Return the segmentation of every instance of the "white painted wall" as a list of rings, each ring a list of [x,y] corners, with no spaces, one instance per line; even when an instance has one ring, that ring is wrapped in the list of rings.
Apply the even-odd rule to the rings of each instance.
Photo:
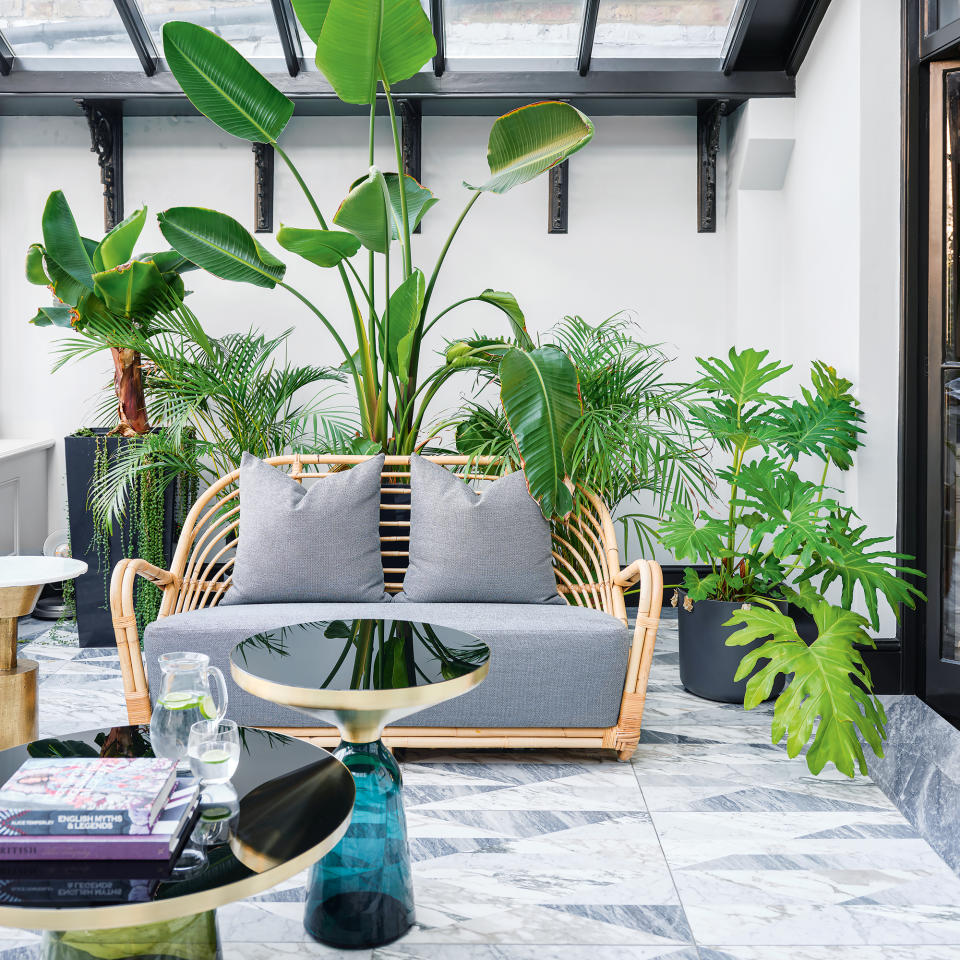
[[[796,103],[754,104],[730,120],[720,161],[720,223],[715,235],[696,234],[696,124],[693,118],[599,117],[594,142],[571,161],[569,235],[546,234],[546,182],[540,179],[503,197],[483,196],[449,255],[435,302],[440,305],[490,286],[515,292],[534,330],[544,330],[568,312],[597,320],[623,308],[634,311],[649,337],[677,356],[677,378],[694,373],[693,355],[725,352],[729,345],[766,347],[796,364],[799,382],[813,359],[824,358],[853,380],[867,412],[868,444],[843,484],[845,495],[877,533],[893,533],[896,525],[896,442],[899,283],[899,4],[894,0],[834,0],[800,73]],[[86,234],[97,235],[103,230],[98,173],[83,118],[0,118],[0,436],[61,436],[88,420],[97,388],[109,378],[109,359],[90,360],[49,377],[51,333],[26,324],[43,294],[22,280],[22,253],[38,237],[41,208],[50,189],[64,188]],[[199,204],[226,211],[252,227],[252,159],[249,145],[223,134],[201,118],[130,118],[125,123],[126,211],[146,202],[153,213],[175,204]],[[415,261],[430,265],[467,196],[460,180],[484,177],[489,118],[425,118],[423,179],[441,199],[413,241]],[[289,295],[191,273],[192,306],[213,334],[255,325],[272,334],[295,325],[290,351],[299,360],[338,363],[329,338]],[[365,120],[295,118],[283,138],[325,211],[332,213],[350,182],[365,169]],[[346,315],[335,277],[286,254],[289,281],[314,296],[336,323]],[[276,224],[311,225],[309,210],[288,171],[277,161]],[[457,313],[435,339],[499,325],[497,313],[473,304]],[[62,512],[61,451],[51,495],[51,519]],[[378,160],[384,168],[394,167],[384,120]],[[161,245],[152,220],[141,248]],[[885,619],[880,635],[893,634],[892,618]],[[455,389],[443,398],[450,407],[458,402]],[[280,253],[271,236],[264,244]]]

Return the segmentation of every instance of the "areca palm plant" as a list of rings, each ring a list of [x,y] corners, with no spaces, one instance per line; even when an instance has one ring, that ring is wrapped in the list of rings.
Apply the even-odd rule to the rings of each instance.
[[[123,445],[91,493],[91,505],[96,516],[108,524],[122,516],[139,477],[149,472],[159,476],[163,487],[177,477],[188,493],[238,468],[245,450],[263,458],[290,452],[367,452],[363,439],[357,440],[357,418],[352,412],[338,408],[334,394],[340,393],[343,376],[339,371],[312,365],[292,365],[283,358],[290,329],[271,339],[254,330],[209,338],[194,314],[183,302],[170,301],[156,313],[148,336],[137,328],[88,330],[85,337],[62,340],[57,365],[98,351],[106,343],[116,342],[142,356],[148,413],[164,427]]]
[[[413,263],[410,233],[438,201],[431,191],[403,172],[392,85],[414,75],[437,52],[433,32],[418,0],[294,0],[294,8],[305,33],[317,44],[316,63],[343,102],[365,106],[369,112],[368,163],[332,216],[325,216],[298,169],[279,142],[295,106],[228,43],[202,27],[182,22],[168,22],[163,29],[164,52],[172,73],[191,102],[224,131],[248,141],[272,145],[303,191],[316,222],[280,228],[276,241],[290,253],[339,274],[352,333],[345,338],[324,308],[284,280],[287,265],[267,250],[231,216],[201,208],[176,206],[158,217],[164,238],[187,259],[220,278],[288,291],[325,328],[342,355],[343,369],[355,393],[362,436],[380,449],[406,454],[417,448],[429,406],[440,386],[459,369],[450,363],[428,372],[421,369],[423,336],[449,312],[470,301],[484,302],[499,311],[519,340],[527,339],[522,313],[511,294],[481,288],[438,310],[432,300],[441,266],[464,220],[481,196],[502,194],[535,178],[586,145],[593,135],[593,122],[574,107],[560,102],[536,103],[508,113],[494,122],[488,144],[489,179],[467,187],[468,196],[433,266],[424,271]],[[501,362],[502,408],[519,446],[531,491],[546,515],[568,513],[574,504],[567,483],[571,448],[563,442],[580,409],[575,367],[561,351],[528,345],[506,353]],[[395,170],[384,172],[374,163],[375,104],[382,97],[389,111]]]
[[[584,487],[599,494],[623,524],[625,548],[633,534],[645,550],[652,550],[663,511],[675,501],[689,506],[709,494],[713,477],[706,460],[703,434],[690,418],[690,405],[702,397],[693,386],[671,382],[666,376],[670,360],[660,348],[638,341],[635,323],[623,313],[592,324],[578,316],[566,316],[540,340],[540,349],[554,349],[574,362],[582,404],[565,436],[570,477],[576,488]],[[452,420],[437,424],[437,429],[455,426],[455,442],[458,453],[474,456],[493,456],[513,469],[521,463],[508,420],[499,404],[470,400]],[[518,348],[514,339],[474,338],[455,342],[447,348],[448,363],[475,370],[482,385],[501,390],[500,362],[504,354]],[[653,512],[640,509],[633,498],[645,494]]]

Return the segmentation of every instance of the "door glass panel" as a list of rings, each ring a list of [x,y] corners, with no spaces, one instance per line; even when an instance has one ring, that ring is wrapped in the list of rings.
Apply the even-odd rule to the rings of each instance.
[[[938,4],[937,27],[943,27],[959,19],[960,19],[960,0],[939,0]]]
[[[950,660],[960,660],[960,369],[952,369],[943,373],[943,515],[942,601],[942,658]]]
[[[943,361],[952,363],[960,358],[958,352],[960,348],[957,286],[960,275],[960,246],[955,229],[955,219],[960,199],[960,73],[955,71],[945,74],[945,141],[943,243],[944,260],[942,273],[944,314],[943,319]]]

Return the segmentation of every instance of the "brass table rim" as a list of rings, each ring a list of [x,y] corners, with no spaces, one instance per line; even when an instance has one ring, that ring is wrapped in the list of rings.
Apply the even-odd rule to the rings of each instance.
[[[234,882],[206,890],[167,899],[138,903],[55,908],[0,905],[0,925],[14,928],[62,931],[95,930],[159,923],[209,911],[267,890],[312,865],[333,849],[347,831],[352,815],[352,808],[341,823],[323,842],[276,866]],[[337,758],[332,757],[339,765],[344,766]]]
[[[488,675],[492,653],[486,642],[459,629],[457,632],[483,645],[488,651],[487,661],[463,676],[419,686],[395,688],[383,690],[331,690],[315,687],[302,687],[265,679],[238,666],[232,658],[238,643],[231,652],[230,665],[232,678],[245,691],[268,701],[296,708],[317,710],[366,711],[371,712],[411,708],[415,710],[445,702],[471,690]],[[427,623],[429,621],[404,621]]]

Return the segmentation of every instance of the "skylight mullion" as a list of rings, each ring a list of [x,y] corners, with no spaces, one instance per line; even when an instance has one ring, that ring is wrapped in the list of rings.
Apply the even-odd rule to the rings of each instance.
[[[13,65],[14,53],[10,45],[4,36],[0,31],[0,75],[6,76],[10,74]]]
[[[156,72],[159,62],[159,57],[151,35],[136,0],[113,0],[128,35],[140,61],[146,76],[153,76]]]
[[[586,0],[583,12],[579,41],[577,65],[579,76],[586,76],[589,71],[599,10],[600,0]]]
[[[757,0],[740,0],[738,7],[733,16],[727,34],[722,55],[722,69],[725,75],[729,76],[736,67],[738,58],[749,29],[750,23],[757,4]]]
[[[270,0],[273,10],[288,71],[291,77],[296,77],[300,71],[300,62],[303,55],[300,37],[296,20],[289,0]]]
[[[430,0],[430,17],[436,42],[437,52],[433,60],[433,71],[435,76],[439,78],[445,73],[445,42],[443,0]]]

